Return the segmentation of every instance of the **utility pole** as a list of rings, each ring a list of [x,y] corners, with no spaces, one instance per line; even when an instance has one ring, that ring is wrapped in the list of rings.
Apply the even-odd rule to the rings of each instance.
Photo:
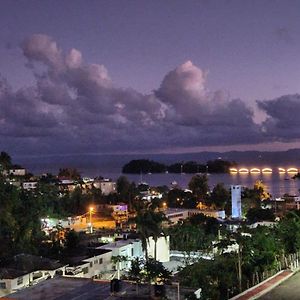
[[[241,294],[242,290],[242,274],[241,259],[242,251],[242,247],[239,243],[238,246],[239,244],[238,251],[238,277],[239,291]]]

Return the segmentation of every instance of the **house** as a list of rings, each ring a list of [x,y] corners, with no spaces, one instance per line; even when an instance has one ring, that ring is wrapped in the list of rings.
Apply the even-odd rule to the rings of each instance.
[[[0,268],[0,289],[3,294],[7,294],[32,285],[49,278],[52,278],[56,275],[64,275],[66,266],[62,264],[57,261],[37,256],[25,254],[20,254],[15,256],[11,262],[7,266]]]
[[[65,276],[69,277],[92,278],[103,278],[107,274],[111,274],[112,266],[111,259],[112,255],[112,251],[108,249],[88,249],[88,253],[83,256],[71,257],[67,259],[68,265],[66,268]]]
[[[167,208],[164,212],[166,216],[171,223],[172,224],[176,224],[180,221],[184,220],[194,215],[201,214],[203,214],[208,217],[221,218],[225,218],[225,211],[221,210],[222,211],[217,210],[205,209],[199,210],[201,209],[193,209],[173,208]]]
[[[142,247],[141,240],[137,239],[125,239],[127,238],[123,239],[115,240],[114,242],[102,245],[97,248],[98,249],[102,249],[111,250],[112,252],[112,256],[124,256],[128,257],[128,260],[120,263],[120,270],[130,268],[131,263],[130,259],[139,258],[143,258],[144,255]]]
[[[96,188],[100,189],[103,195],[108,195],[112,193],[116,193],[116,182],[114,182],[110,179],[102,179],[100,180],[95,180],[93,184],[95,188]]]
[[[18,167],[20,166],[15,166],[15,167],[8,170],[4,170],[3,173],[3,175],[8,176],[6,175],[19,176],[25,176],[26,174],[26,169],[24,168]]]
[[[23,189],[26,190],[33,190],[37,188],[38,184],[38,182],[36,181],[30,181],[26,182],[23,182],[22,185]]]
[[[74,191],[76,187],[80,187],[80,184],[79,184],[73,180],[69,179],[61,179],[58,184],[59,188],[60,191],[63,192],[70,192]]]
[[[112,216],[116,221],[116,222],[120,224],[128,221],[128,205],[123,203],[120,203],[116,205],[107,205],[108,208],[112,210]]]
[[[164,263],[165,262],[169,262],[170,260],[170,237],[168,236],[164,237],[159,237],[156,243],[156,260],[157,260]],[[150,237],[147,244],[148,245],[147,249],[149,257],[155,257],[155,242],[153,238],[151,237]]]

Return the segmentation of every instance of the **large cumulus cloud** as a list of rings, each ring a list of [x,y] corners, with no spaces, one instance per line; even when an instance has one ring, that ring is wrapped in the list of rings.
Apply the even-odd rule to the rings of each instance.
[[[296,141],[300,139],[300,120],[299,116],[300,106],[300,94],[295,94],[293,95],[286,95],[270,100],[263,100],[257,101],[258,107],[262,110],[267,114],[267,118],[262,125],[262,129],[266,137],[270,138],[277,141],[287,142],[292,141]]]
[[[175,146],[179,147],[242,144],[261,142],[264,138],[261,132],[261,127],[253,122],[253,112],[245,103],[238,99],[230,99],[227,94],[219,91],[211,92],[206,89],[206,73],[189,60],[168,73],[163,79],[160,86],[151,94],[143,94],[130,88],[120,88],[111,79],[107,69],[103,65],[87,63],[84,59],[82,53],[76,49],[65,51],[48,35],[36,34],[26,39],[21,45],[23,53],[27,60],[27,65],[33,72],[36,82],[35,86],[13,91],[9,84],[2,78],[0,82],[0,122],[1,148],[11,144],[14,152],[30,151],[47,153],[86,152],[97,152],[166,149]],[[262,109],[267,110],[263,103],[258,103]]]

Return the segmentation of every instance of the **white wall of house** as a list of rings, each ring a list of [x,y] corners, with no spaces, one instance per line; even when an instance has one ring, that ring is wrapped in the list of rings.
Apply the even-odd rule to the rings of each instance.
[[[112,256],[125,256],[129,259],[128,260],[120,263],[120,270],[126,269],[130,268],[131,264],[131,260],[137,258],[141,258],[144,256],[142,248],[141,241],[139,240],[128,239],[126,240],[122,240],[116,241],[112,243],[107,244],[100,247],[98,248],[112,250]]]
[[[116,191],[116,183],[112,181],[108,181],[104,180],[99,182],[101,183],[99,184],[101,191],[103,195],[107,195],[111,193],[115,193]]]
[[[0,289],[2,286],[4,290],[5,289],[10,293],[17,290],[24,288],[37,283],[43,280],[46,280],[49,276],[53,278],[57,271],[61,271],[63,275],[65,271],[65,266],[58,269],[52,270],[38,270],[12,279],[0,279]],[[4,288],[4,284],[2,283],[5,283],[5,288]]]
[[[170,241],[169,236],[165,237],[160,237],[157,241],[157,246],[156,244],[157,249],[156,254],[156,260],[162,262],[166,262],[170,261]],[[155,243],[152,237],[150,237],[148,242],[147,245],[148,254],[149,258],[150,256],[154,258],[155,247]]]
[[[20,168],[22,169],[10,169],[9,171],[9,175],[20,176],[25,176],[26,174],[26,169]]]
[[[38,182],[23,182],[22,185],[23,189],[28,190],[32,190],[37,188]]]
[[[111,258],[112,256],[112,252],[108,252],[100,255],[94,256],[83,260],[81,264],[80,264],[75,267],[67,267],[66,270],[69,271],[66,276],[69,277],[94,278],[98,278],[99,277],[101,278],[103,274],[110,272],[111,272],[112,268]],[[74,273],[73,274],[69,274],[70,271]]]

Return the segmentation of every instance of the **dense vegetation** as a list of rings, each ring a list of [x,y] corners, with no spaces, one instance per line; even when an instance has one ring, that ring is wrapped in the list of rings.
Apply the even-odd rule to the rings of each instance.
[[[230,168],[236,165],[236,163],[223,160],[219,159],[209,161],[205,164],[198,163],[194,161],[184,162],[175,163],[170,165],[166,165],[161,163],[150,160],[144,159],[139,160],[133,160],[123,166],[122,171],[124,173],[132,174],[149,173],[162,173],[166,172],[173,173],[192,173],[190,174],[199,173],[207,173],[205,172],[214,173],[228,173]]]
[[[201,299],[213,299],[217,300],[228,299],[251,286],[256,284],[272,274],[277,273],[280,269],[288,267],[292,260],[294,252],[299,254],[300,248],[300,216],[299,212],[290,212],[279,222],[273,227],[267,227],[263,226],[252,229],[245,227],[241,227],[238,231],[234,232],[230,231],[224,226],[218,228],[214,223],[208,226],[206,222],[197,222],[197,225],[193,225],[190,219],[170,229],[171,241],[171,246],[173,250],[180,250],[186,252],[187,264],[179,273],[179,279],[182,285],[197,288],[202,288],[202,292]],[[190,254],[197,250],[202,254],[207,253],[214,253],[213,259],[208,260],[200,257],[191,259]],[[216,235],[216,230],[219,230],[219,236]]]

